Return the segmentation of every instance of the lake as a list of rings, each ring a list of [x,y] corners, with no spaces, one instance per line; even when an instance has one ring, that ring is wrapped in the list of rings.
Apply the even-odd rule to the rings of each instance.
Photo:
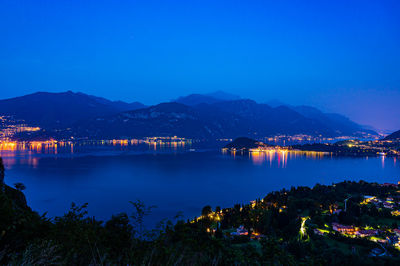
[[[48,212],[49,217],[62,215],[69,209],[71,202],[82,204],[88,202],[89,215],[102,219],[108,219],[113,214],[132,211],[129,201],[141,200],[147,205],[157,205],[148,219],[152,224],[164,218],[173,218],[178,212],[182,212],[185,218],[191,218],[200,214],[202,207],[206,205],[226,207],[230,207],[237,203],[246,203],[257,198],[263,197],[269,192],[293,186],[313,186],[317,183],[328,184],[345,180],[362,180],[381,183],[388,182],[397,183],[400,179],[400,168],[398,159],[386,157],[361,158],[335,157],[313,153],[280,152],[244,154],[224,154],[219,150],[192,150],[191,146],[177,145],[168,145],[163,147],[140,145],[99,145],[76,146],[72,148],[68,146],[56,151],[43,149],[16,150],[0,151],[6,167],[6,183],[10,185],[20,181],[28,187],[25,191],[29,206],[40,213]]]

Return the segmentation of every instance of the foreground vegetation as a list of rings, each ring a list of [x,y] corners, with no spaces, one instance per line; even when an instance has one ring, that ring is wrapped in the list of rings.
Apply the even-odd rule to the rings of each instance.
[[[167,265],[292,265],[364,264],[379,265],[400,263],[399,253],[393,244],[375,241],[392,235],[392,229],[400,225],[400,219],[391,213],[398,207],[395,199],[391,211],[380,207],[379,198],[396,198],[398,194],[396,185],[385,186],[362,182],[345,182],[330,186],[317,185],[313,188],[301,187],[270,193],[266,197],[247,204],[224,209],[217,207],[213,210],[210,206],[204,207],[201,216],[191,221],[164,222],[155,230],[144,230],[143,219],[152,210],[141,202],[132,202],[132,214],[121,213],[113,216],[110,220],[103,222],[88,216],[85,205],[81,206],[72,205],[71,209],[63,216],[50,219],[39,215],[28,207],[20,184],[16,190],[1,183],[0,198],[0,264],[23,265]],[[378,229],[380,233],[372,238],[365,238],[333,230],[332,223]],[[363,195],[375,195],[375,200],[366,201]],[[380,254],[376,249],[384,249]]]

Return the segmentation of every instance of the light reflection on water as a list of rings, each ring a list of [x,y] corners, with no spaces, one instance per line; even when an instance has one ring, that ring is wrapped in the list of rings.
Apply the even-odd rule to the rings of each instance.
[[[254,164],[261,165],[268,161],[271,167],[274,161],[278,167],[286,168],[289,160],[295,159],[299,157],[304,157],[304,158],[316,160],[317,159],[321,159],[325,157],[331,157],[333,154],[322,152],[313,152],[299,151],[277,150],[270,150],[266,151],[262,151],[250,152],[249,156]]]
[[[223,150],[222,153],[225,154],[230,154],[234,159],[238,153],[242,156],[247,156],[250,158],[254,165],[262,165],[268,162],[270,167],[274,164],[281,168],[287,168],[288,161],[296,159],[301,157],[315,160],[329,157],[333,157],[331,153],[321,152],[309,152],[305,151],[285,150],[275,150],[271,150],[259,151],[243,152],[239,151],[229,151]]]

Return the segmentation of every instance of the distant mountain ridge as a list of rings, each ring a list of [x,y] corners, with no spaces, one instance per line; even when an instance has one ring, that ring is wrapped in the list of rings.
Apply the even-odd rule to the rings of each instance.
[[[290,108],[296,111],[306,117],[312,119],[316,120],[325,125],[332,128],[336,129],[338,132],[338,134],[347,135],[351,135],[355,132],[362,131],[373,133],[373,130],[366,129],[342,115],[334,113],[324,113],[316,108],[308,106],[295,106]]]
[[[211,97],[221,100],[228,101],[238,100],[243,99],[239,96],[234,94],[227,93],[223,91],[220,90],[215,92],[206,94],[204,95]]]
[[[226,93],[222,91],[217,91],[213,93],[203,94],[188,94],[190,95],[180,97],[172,101],[191,106],[193,106],[201,104],[212,104],[225,101],[231,101],[240,100],[241,98],[242,97],[232,94]]]
[[[94,99],[98,102],[107,105],[115,107],[115,109],[123,111],[128,110],[134,110],[144,108],[148,107],[147,106],[141,103],[136,101],[136,102],[129,103],[121,101],[111,101],[107,99],[100,97],[89,95],[87,95],[83,93],[78,92],[76,94],[84,96],[88,96]]]
[[[212,104],[220,102],[224,101],[223,100],[210,96],[199,94],[191,94],[191,95],[180,97],[177,99],[172,101],[178,103],[190,106],[193,106],[201,104]]]
[[[102,133],[106,137],[126,137],[165,136],[178,135],[183,137],[203,139],[230,138],[235,138],[239,136],[246,136],[256,138],[280,134],[294,135],[299,134],[306,134],[314,136],[339,136],[338,131],[316,120],[308,118],[289,108],[284,106],[272,108],[265,104],[259,104],[251,100],[226,101],[210,104],[204,103],[193,106],[175,102],[164,103],[142,109],[124,112],[104,118],[98,118],[82,125],[76,131],[82,136],[101,137]]]
[[[127,103],[119,101],[110,101],[106,99],[81,93],[74,93],[69,91],[62,93],[51,93],[41,92],[15,98],[0,101],[0,115],[11,115],[24,120],[29,124],[47,129],[46,135],[54,131],[61,132],[68,128],[68,133],[76,137],[87,138],[125,138],[152,136],[171,136],[176,135],[190,138],[209,139],[244,136],[255,138],[261,138],[273,135],[286,135],[305,134],[313,136],[335,137],[345,135],[358,136],[371,131],[367,131],[357,124],[342,116],[335,114],[326,114],[314,108],[305,106],[296,107],[284,106],[272,107],[266,104],[261,104],[249,99],[238,99],[234,96],[220,92],[210,95],[193,94],[179,98],[173,102],[169,102],[147,107],[139,102]],[[214,97],[220,97],[234,100],[226,100]],[[61,137],[59,132],[56,137]]]

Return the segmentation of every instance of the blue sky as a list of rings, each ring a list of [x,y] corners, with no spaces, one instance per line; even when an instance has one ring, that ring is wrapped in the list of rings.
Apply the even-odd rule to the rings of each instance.
[[[0,84],[1,98],[13,97],[37,91],[79,91],[109,98],[153,104],[191,93],[205,93],[222,90],[263,102],[275,99],[291,104],[304,104],[313,105],[327,111],[340,112],[360,123],[372,125],[379,129],[400,130],[400,1],[143,1],[40,1],[3,0],[0,4]]]

